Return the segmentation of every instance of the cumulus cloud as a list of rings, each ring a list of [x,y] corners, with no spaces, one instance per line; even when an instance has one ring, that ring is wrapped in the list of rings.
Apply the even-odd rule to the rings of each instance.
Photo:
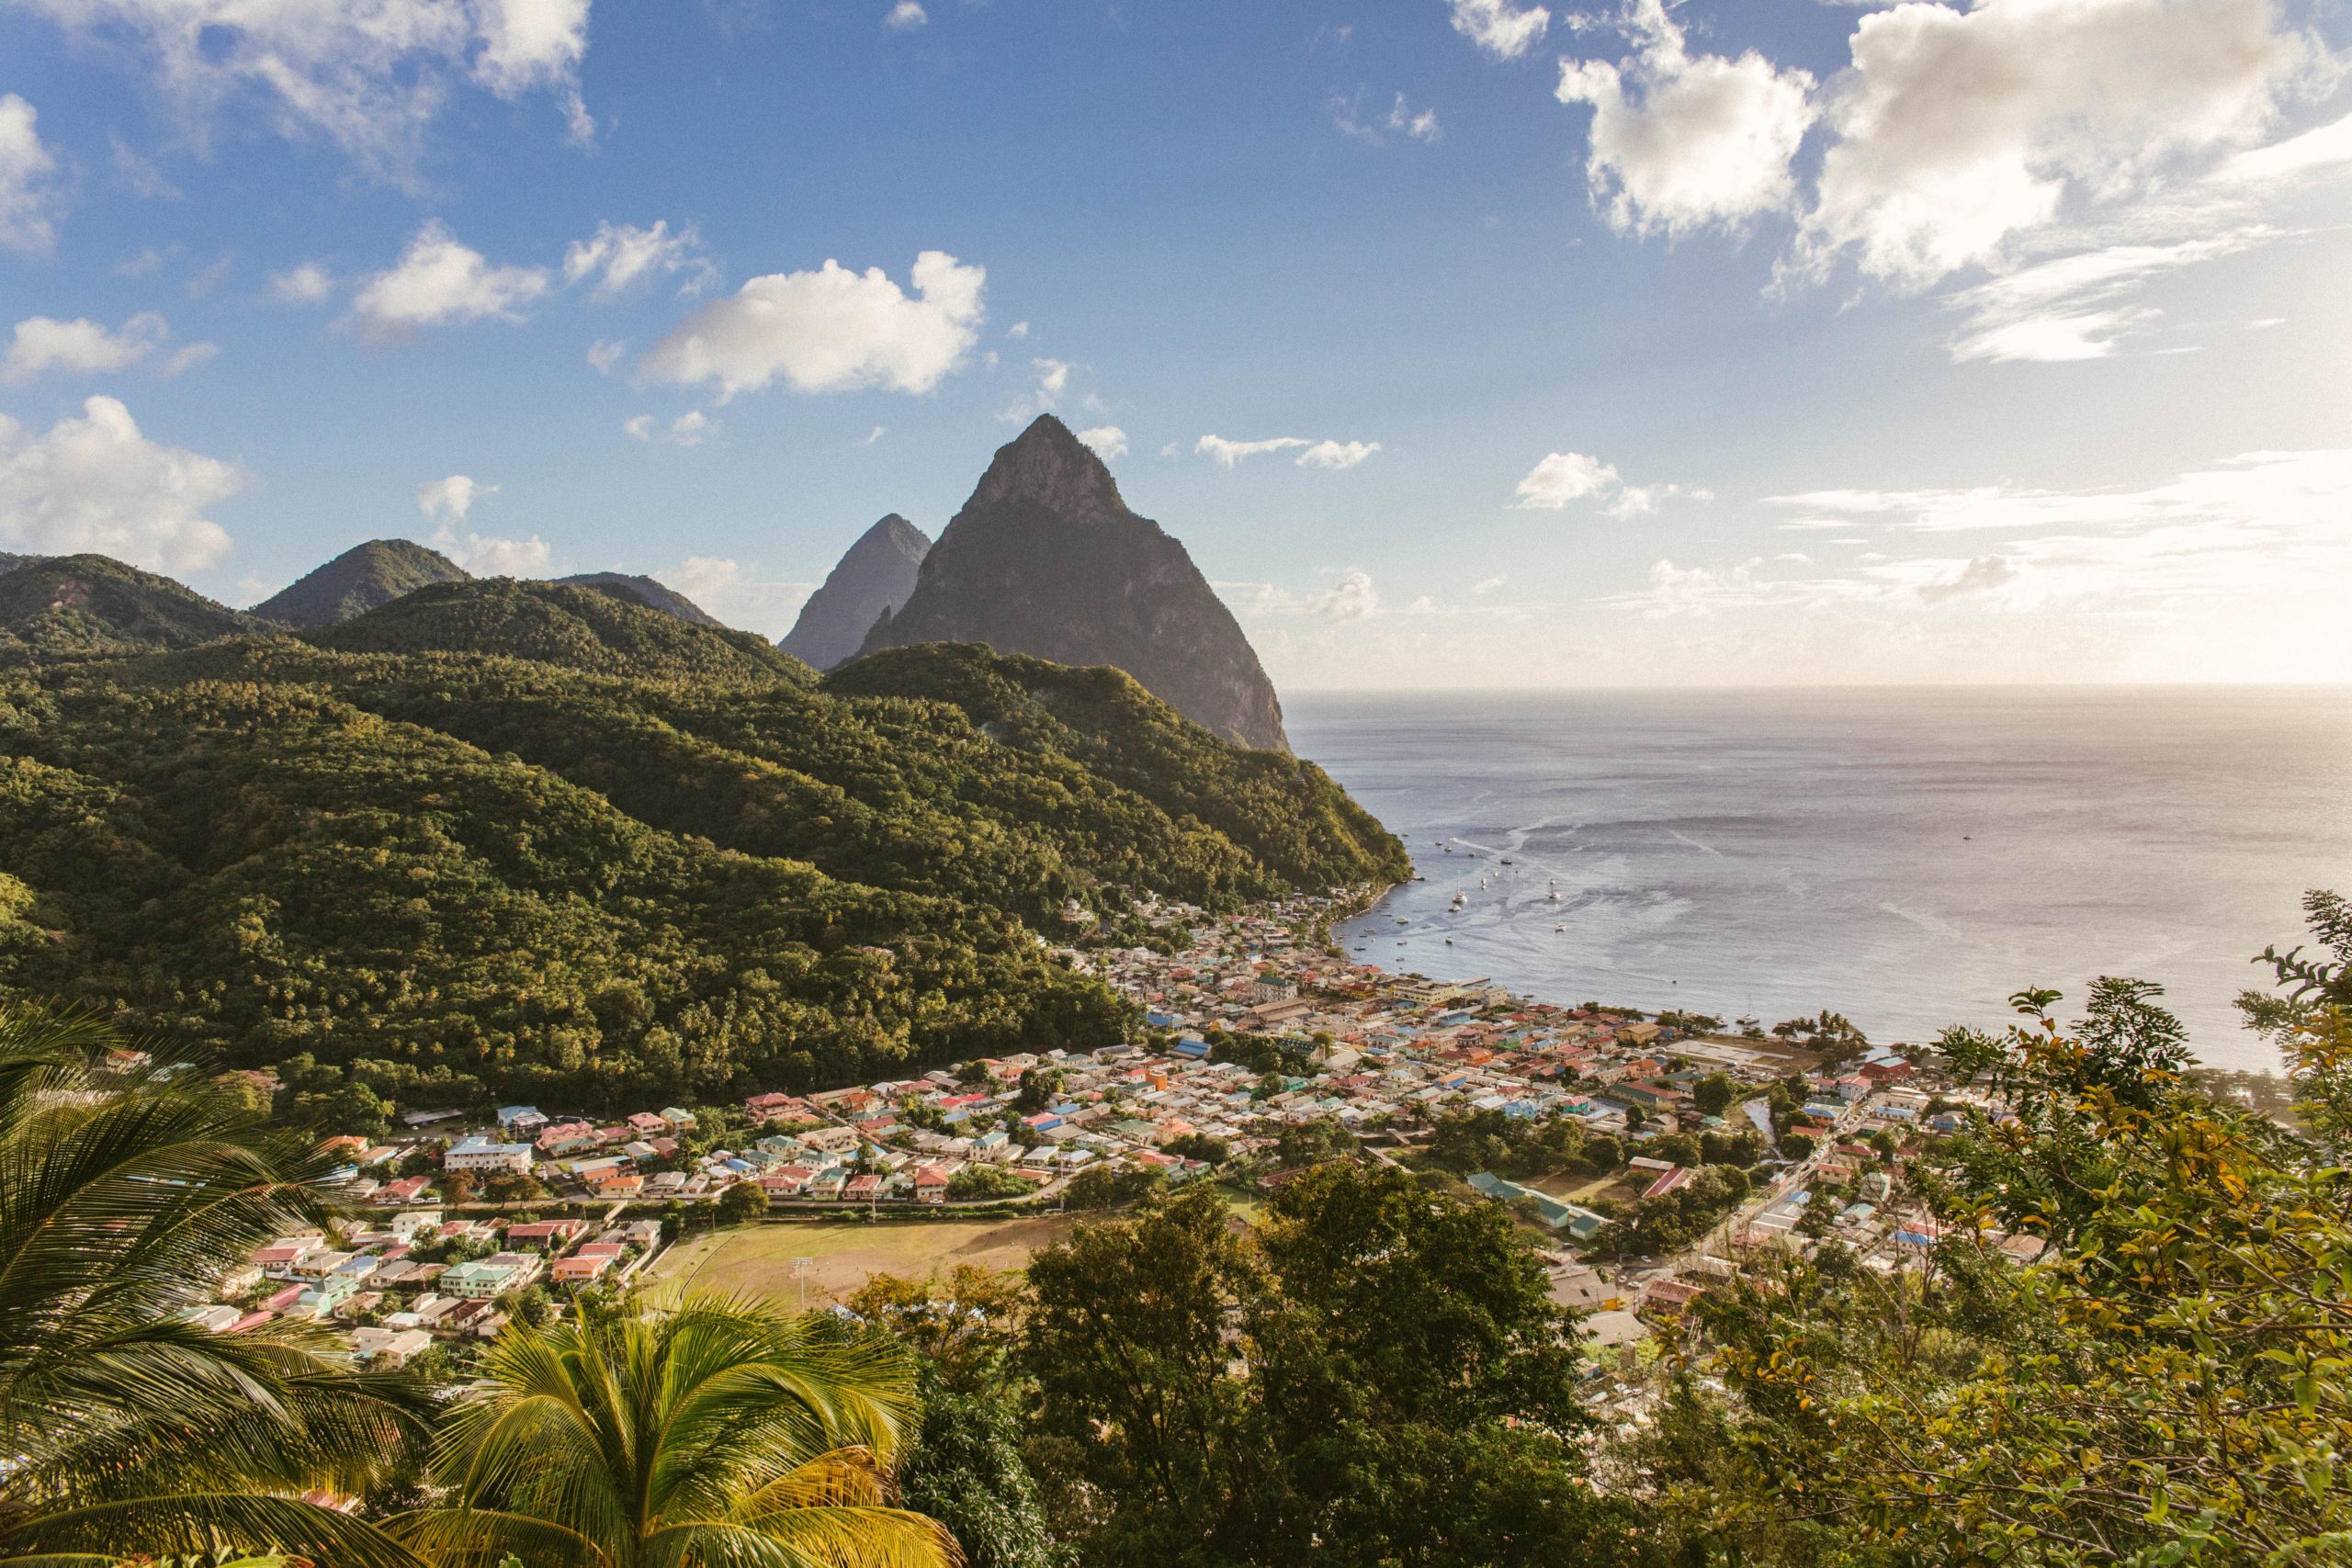
[[[919,0],[898,0],[885,15],[883,25],[888,29],[898,31],[910,31],[922,28],[930,18]]]
[[[642,441],[657,440],[682,446],[698,446],[717,429],[717,425],[703,411],[695,410],[675,417],[663,425],[650,415],[637,415],[624,423],[624,430],[633,438]]]
[[[1668,17],[1662,0],[1638,0],[1626,17],[1636,51],[1620,62],[1564,60],[1556,96],[1562,103],[1593,107],[1586,171],[1595,202],[1613,227],[1623,231],[1681,233],[1714,224],[1737,226],[1758,215],[1790,209],[1797,192],[1792,164],[1816,113],[1810,99],[1814,78],[1803,70],[1781,71],[1754,50],[1735,58],[1689,52],[1683,30]]]
[[[461,521],[466,518],[477,495],[495,493],[497,486],[483,486],[466,475],[451,475],[420,485],[415,492],[415,501],[420,511],[428,518],[443,518]]]
[[[1361,570],[1350,570],[1333,589],[1308,600],[1305,607],[1311,613],[1341,621],[1364,618],[1378,613],[1380,601],[1371,576]]]
[[[32,253],[47,252],[54,243],[54,192],[49,182],[56,160],[37,135],[37,111],[25,98],[11,93],[0,96],[0,247]]]
[[[461,534],[447,524],[434,533],[429,543],[475,576],[537,578],[549,575],[553,553],[548,544],[537,535],[522,539],[490,536],[469,532]]]
[[[17,322],[6,355],[0,355],[0,381],[20,386],[49,371],[90,375],[123,370],[148,357],[170,335],[167,324],[162,315],[144,311],[127,320],[119,329],[112,330],[87,319],[62,321],[38,315]]]
[[[319,264],[307,262],[270,276],[269,288],[273,297],[284,303],[307,305],[322,303],[334,293],[334,281],[330,272]]]
[[[1562,510],[1576,502],[1596,500],[1610,515],[1623,517],[1654,513],[1664,499],[1682,497],[1702,501],[1713,500],[1712,491],[1676,483],[1626,484],[1615,467],[1591,456],[1572,451],[1546,454],[1518,484],[1513,508],[1524,510]]]
[[[1381,449],[1379,444],[1355,441],[1319,440],[1287,436],[1238,442],[1210,433],[1200,437],[1193,447],[1196,454],[1209,457],[1223,468],[1233,468],[1248,457],[1282,451],[1298,451],[1295,466],[1342,470],[1355,467]]]
[[[228,107],[257,98],[276,127],[290,136],[322,136],[375,176],[411,182],[427,128],[458,87],[469,82],[510,101],[538,91],[555,96],[573,138],[585,141],[593,129],[578,88],[578,69],[586,49],[590,0],[377,0],[345,5],[252,0],[19,0],[20,6],[44,14],[78,40],[123,52],[141,62],[177,110],[191,140],[203,146],[211,121]]]
[[[650,380],[684,385],[715,380],[724,399],[768,386],[780,378],[795,390],[812,393],[874,388],[925,393],[962,365],[983,319],[984,269],[937,251],[925,251],[913,263],[910,295],[876,267],[854,274],[830,258],[818,271],[767,275],[748,280],[737,293],[702,307],[643,356],[638,369]]]
[[[1551,19],[1549,11],[1542,6],[1521,6],[1510,0],[1448,0],[1453,29],[1496,58],[1510,60],[1522,56],[1544,36]]]
[[[626,343],[622,340],[597,340],[586,351],[587,361],[601,374],[608,374],[626,354]]]
[[[544,268],[492,265],[482,254],[459,243],[439,221],[429,221],[419,231],[394,266],[368,279],[354,298],[353,310],[365,334],[378,339],[398,337],[420,328],[482,319],[522,320],[525,308],[546,292],[549,279]]]
[[[1115,460],[1125,456],[1128,450],[1128,438],[1124,429],[1112,425],[1103,425],[1080,431],[1077,437],[1106,462]]]
[[[1815,270],[1849,253],[1865,273],[1905,288],[1920,288],[1967,265],[1997,262],[2011,237],[2052,222],[2070,196],[2104,201],[2140,191],[2184,154],[2243,147],[2259,139],[2312,61],[2312,45],[2265,0],[1982,0],[1965,12],[1939,5],[1911,4],[1861,17],[1851,39],[1852,68],[1840,78],[1827,118],[1831,133],[1800,250]]]
[[[1973,558],[1954,575],[1946,579],[1920,584],[1916,591],[1921,599],[1933,602],[1989,592],[2011,581],[2018,575],[2015,563],[1998,555]]]
[[[594,235],[569,245],[561,268],[567,284],[592,280],[594,293],[608,298],[627,290],[632,284],[657,272],[666,275],[684,274],[683,290],[695,293],[711,283],[716,270],[702,254],[702,243],[696,228],[689,222],[673,233],[666,220],[656,220],[650,228],[600,221]]]
[[[228,532],[201,513],[246,487],[250,477],[239,465],[150,441],[140,430],[123,402],[100,395],[85,400],[82,417],[60,419],[43,436],[0,414],[0,540],[8,549],[34,554],[103,553],[150,570],[170,572],[200,570],[219,562],[232,545]]]

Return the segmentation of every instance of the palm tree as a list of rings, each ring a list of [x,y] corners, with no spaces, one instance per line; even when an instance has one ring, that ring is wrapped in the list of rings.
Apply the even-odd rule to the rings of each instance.
[[[533,1329],[512,1325],[482,1356],[482,1383],[457,1404],[435,1449],[435,1479],[453,1489],[456,1504],[396,1521],[393,1531],[437,1562],[458,1568],[489,1568],[509,1554],[551,1568],[944,1568],[960,1556],[951,1536],[932,1518],[888,1506],[889,1463],[917,1402],[910,1365],[901,1350],[853,1342],[827,1324],[736,1300],[696,1295],[673,1311]]]
[[[209,1553],[222,1547],[265,1549],[368,1568],[414,1563],[413,1555],[364,1523],[303,1499],[315,1490],[355,1494],[381,1477],[422,1421],[424,1398],[406,1379],[350,1371],[321,1329],[280,1321],[240,1335],[212,1335],[184,1321],[184,1309],[215,1301],[219,1280],[266,1240],[325,1218],[326,1156],[294,1134],[272,1131],[234,1095],[190,1072],[154,1069],[91,1014],[0,1005],[0,1563],[115,1562],[126,1554]]]

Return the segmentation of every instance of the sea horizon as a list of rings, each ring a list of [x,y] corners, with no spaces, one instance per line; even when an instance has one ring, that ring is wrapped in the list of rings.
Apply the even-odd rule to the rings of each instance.
[[[2070,1020],[2095,975],[2156,980],[2209,1066],[2276,1071],[2276,1052],[2239,1026],[2232,998],[2269,977],[2252,962],[2266,945],[2301,941],[2301,898],[2309,887],[2352,886],[2352,816],[2326,787],[2352,758],[2352,688],[2081,685],[1296,693],[1290,711],[1294,740],[1407,842],[1419,874],[1340,932],[1351,959],[1450,978],[1480,976],[1550,1001],[1598,1000],[1775,1021],[1827,1009],[1849,1016],[1875,1040],[1920,1044],[1946,1024],[2005,1025],[2008,995],[2030,985],[2059,987]]]

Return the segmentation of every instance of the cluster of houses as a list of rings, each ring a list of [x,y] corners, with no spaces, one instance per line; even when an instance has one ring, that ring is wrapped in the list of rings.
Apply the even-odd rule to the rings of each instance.
[[[599,1225],[575,1217],[515,1222],[450,1217],[427,1208],[395,1213],[381,1223],[355,1223],[338,1233],[311,1229],[275,1238],[220,1281],[220,1302],[189,1308],[187,1320],[215,1333],[240,1333],[277,1319],[315,1320],[345,1327],[355,1358],[379,1365],[402,1366],[441,1340],[493,1336],[507,1319],[500,1300],[534,1284],[575,1286],[629,1279],[660,1250],[663,1236],[659,1220],[614,1220]]]

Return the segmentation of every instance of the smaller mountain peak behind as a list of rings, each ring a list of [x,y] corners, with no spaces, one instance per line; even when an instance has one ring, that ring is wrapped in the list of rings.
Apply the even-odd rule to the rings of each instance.
[[[320,566],[280,592],[253,607],[249,614],[283,626],[303,627],[330,625],[364,614],[416,589],[435,583],[469,581],[469,574],[439,552],[406,539],[376,539],[356,546]]]
[[[932,544],[927,535],[895,512],[872,524],[849,548],[804,606],[792,629],[781,642],[783,649],[821,671],[854,657],[875,623],[892,613],[913,591],[921,565]]]
[[[571,575],[555,581],[562,583],[581,587],[660,610],[698,625],[718,626],[723,624],[680,592],[649,576],[608,571]]]

